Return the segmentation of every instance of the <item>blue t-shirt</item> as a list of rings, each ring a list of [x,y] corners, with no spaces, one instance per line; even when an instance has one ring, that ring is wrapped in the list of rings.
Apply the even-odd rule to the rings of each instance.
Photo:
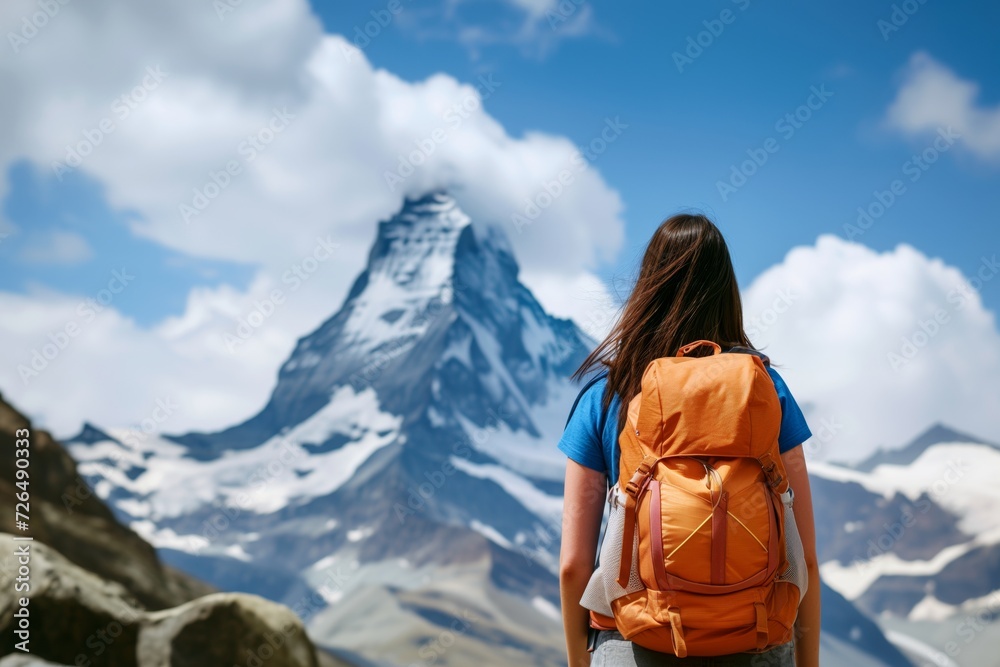
[[[581,396],[558,445],[559,449],[575,462],[608,475],[613,484],[618,477],[618,468],[619,451],[617,421],[620,399],[615,395],[603,420],[604,424],[603,432],[599,432],[602,415],[603,400],[607,382],[602,377]],[[768,371],[774,383],[780,402],[782,413],[778,442],[780,452],[785,453],[807,440],[812,434],[799,407],[781,376],[769,366]]]

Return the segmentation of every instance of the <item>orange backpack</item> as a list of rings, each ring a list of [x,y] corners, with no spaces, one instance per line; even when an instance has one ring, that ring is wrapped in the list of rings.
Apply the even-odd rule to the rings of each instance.
[[[718,343],[698,340],[682,348],[676,357],[656,359],[644,371],[640,393],[629,402],[626,424],[620,436],[619,481],[609,492],[610,514],[598,566],[580,603],[591,610],[592,627],[617,630],[627,639],[651,650],[685,656],[711,656],[760,651],[791,641],[798,607],[807,582],[802,549],[791,510],[792,496],[777,446],[782,408],[764,360],[754,354],[722,353]],[[701,357],[685,356],[700,346],[712,346],[714,355]]]

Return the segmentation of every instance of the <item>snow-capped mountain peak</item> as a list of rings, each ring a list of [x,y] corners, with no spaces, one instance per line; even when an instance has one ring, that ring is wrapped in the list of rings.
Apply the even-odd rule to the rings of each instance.
[[[460,235],[472,222],[458,207],[454,199],[444,193],[436,193],[417,200],[408,200],[401,211],[391,219],[380,224],[377,239],[370,255],[368,267],[356,283],[348,299],[350,314],[341,333],[345,343],[356,347],[356,353],[363,354],[389,340],[422,334],[426,329],[428,318],[421,316],[430,304],[444,305],[452,302],[456,251]]]
[[[397,214],[379,224],[366,269],[358,276],[340,309],[313,332],[301,338],[279,372],[277,384],[265,409],[245,422],[213,435],[196,433],[169,438],[188,447],[195,458],[210,459],[229,451],[257,446],[304,421],[325,406],[339,387],[349,385],[358,392],[370,387],[377,393],[381,407],[395,414],[423,415],[457,427],[463,421],[483,427],[496,412],[507,427],[538,437],[543,430],[530,414],[535,407],[548,405],[593,343],[571,322],[549,316],[518,278],[518,267],[503,232],[487,222],[474,224],[448,193],[436,192],[417,199],[408,199]]]

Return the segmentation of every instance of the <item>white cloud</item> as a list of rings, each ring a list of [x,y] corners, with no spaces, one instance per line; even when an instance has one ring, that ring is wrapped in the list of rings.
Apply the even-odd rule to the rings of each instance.
[[[483,47],[497,45],[517,46],[525,56],[543,58],[551,52],[561,40],[603,33],[597,27],[590,4],[585,0],[497,0],[491,3],[479,2],[475,4],[490,4],[506,6],[515,10],[522,17],[519,24],[493,20],[472,23],[458,15],[456,9],[463,5],[473,4],[472,0],[446,0],[443,16],[453,24],[452,29],[444,33],[437,29],[429,29],[412,22],[421,36],[454,38],[467,47],[474,58],[478,58]],[[433,11],[432,15],[436,21],[443,17],[441,13]]]
[[[546,12],[554,11],[559,6],[559,0],[507,0],[510,5],[520,8],[527,12],[531,16],[537,18],[545,15]]]
[[[984,257],[977,274],[966,279],[959,271],[904,244],[884,254],[833,236],[821,236],[814,246],[793,248],[781,263],[764,272],[745,290],[744,305],[752,341],[770,354],[799,402],[807,407],[809,424],[817,436],[810,449],[817,458],[857,459],[879,447],[902,445],[934,422],[942,422],[995,441],[1000,440],[1000,416],[986,406],[1000,405],[1000,336],[993,313],[984,308],[978,290],[1000,289],[1000,268],[994,253]]]
[[[925,53],[919,52],[912,56],[904,74],[904,81],[887,112],[887,121],[890,126],[908,134],[926,134],[951,125],[961,136],[961,141],[969,150],[983,158],[1000,158],[1000,105],[988,107],[978,103],[980,87],[977,83],[959,78],[955,73]]]
[[[28,262],[47,264],[57,264],[68,265],[77,264],[91,258],[93,254],[93,250],[82,236],[75,232],[53,230],[30,240],[20,253],[21,259]]]
[[[194,0],[155,5],[102,1],[66,5],[11,56],[0,60],[0,87],[18,93],[0,97],[6,131],[0,135],[0,170],[23,158],[45,169],[66,162],[100,183],[113,209],[136,211],[132,232],[188,255],[250,263],[260,268],[251,286],[242,292],[229,287],[193,290],[184,313],[149,329],[137,325],[108,306],[41,375],[25,384],[15,370],[57,330],[76,317],[77,300],[53,293],[0,294],[7,315],[0,323],[0,338],[12,362],[0,368],[0,387],[9,399],[64,434],[85,418],[109,425],[141,420],[160,393],[190,397],[166,430],[222,428],[252,413],[266,399],[278,366],[298,338],[334,312],[366,259],[376,221],[392,215],[405,196],[448,187],[471,217],[504,227],[528,278],[545,276],[544,305],[560,315],[573,314],[579,284],[593,285],[592,268],[615,253],[623,237],[620,199],[592,166],[576,174],[574,182],[530,226],[517,233],[509,219],[568,163],[575,148],[568,139],[536,132],[513,138],[483,109],[484,97],[505,94],[505,82],[487,76],[468,85],[442,74],[410,83],[374,66],[344,39],[325,34],[304,0],[243,4],[220,19],[210,4]],[[236,354],[227,350],[222,338],[275,287],[286,291],[287,300]],[[292,295],[281,276],[327,236],[338,245],[335,255]],[[30,0],[0,5],[0,25],[16,27],[39,8]],[[422,145],[427,153],[411,175],[390,190],[385,178]],[[196,207],[200,195],[211,203],[186,224],[179,206]],[[129,257],[98,256],[111,270]],[[2,179],[0,198],[10,183]]]
[[[618,313],[618,306],[604,282],[592,274],[583,272],[568,279],[563,275],[540,273],[522,274],[522,279],[532,286],[533,294],[543,303],[561,301],[559,315],[573,319],[584,332],[596,341],[600,341],[609,333]]]

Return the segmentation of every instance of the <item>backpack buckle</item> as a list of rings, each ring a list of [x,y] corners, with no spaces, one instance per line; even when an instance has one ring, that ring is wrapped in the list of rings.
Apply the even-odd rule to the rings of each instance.
[[[769,454],[767,454],[759,459],[761,465],[768,484],[771,488],[775,490],[781,486],[784,480],[783,476],[778,471],[778,467]]]
[[[777,472],[777,467],[775,464],[771,463],[764,471],[767,477],[769,486],[773,489],[777,489],[783,481],[783,477]]]
[[[630,480],[626,486],[625,492],[634,499],[639,497],[645,490],[648,486],[651,479],[651,464],[645,459],[638,467]]]

